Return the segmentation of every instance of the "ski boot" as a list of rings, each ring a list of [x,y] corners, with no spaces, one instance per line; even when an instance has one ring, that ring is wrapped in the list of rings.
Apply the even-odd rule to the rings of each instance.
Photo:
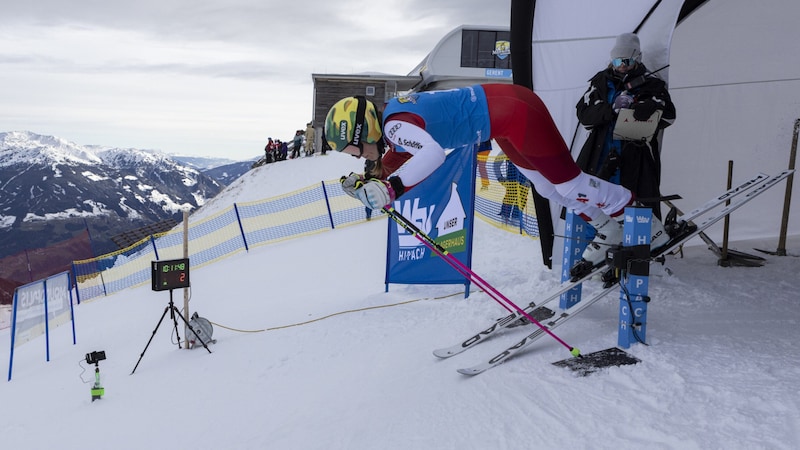
[[[610,246],[622,244],[622,225],[610,217],[603,215],[589,222],[597,231],[597,235],[593,241],[589,243],[580,260],[570,269],[571,281],[575,281],[586,276],[598,265],[604,262],[607,250]],[[671,210],[667,217],[669,228],[665,226],[657,217],[653,216],[651,222],[651,254],[658,254],[660,250],[669,244],[674,236],[667,230],[671,230],[678,235],[683,236],[688,226],[685,222],[677,223],[676,216]],[[614,277],[605,274],[603,281],[606,286],[614,282]]]
[[[622,241],[623,229],[621,223],[602,212],[598,217],[587,222],[597,231],[595,237],[587,246],[582,255],[582,259],[579,261],[570,269],[571,281],[575,281],[585,276],[592,271],[594,267],[604,262],[606,257],[606,253],[609,247],[615,245],[619,245]]]

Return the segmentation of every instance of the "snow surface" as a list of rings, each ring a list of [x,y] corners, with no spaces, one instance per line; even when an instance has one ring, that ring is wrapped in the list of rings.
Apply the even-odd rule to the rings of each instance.
[[[551,338],[542,338],[525,353],[476,377],[464,377],[455,370],[480,362],[522,338],[532,328],[516,328],[451,359],[438,360],[430,351],[452,344],[487,326],[506,311],[484,294],[475,291],[465,300],[462,286],[393,285],[384,293],[385,218],[254,249],[193,271],[190,309],[215,323],[212,355],[202,349],[178,350],[169,316],[152,335],[170,297],[145,286],[76,306],[77,345],[72,345],[69,325],[51,331],[51,361],[46,363],[43,337],[17,348],[12,381],[0,384],[0,441],[5,449],[512,449],[800,449],[800,398],[798,394],[800,258],[768,256],[764,268],[723,268],[698,238],[682,259],[670,257],[667,264],[675,275],[652,277],[647,345],[636,345],[628,351],[643,360],[638,365],[613,368],[582,378],[550,364],[571,355]],[[542,268],[538,241],[475,222],[474,271],[521,306],[558,286],[557,273]],[[360,161],[334,154],[272,164],[253,171],[203,208],[228,208],[232,202],[273,196],[359,169]],[[619,296],[613,293],[554,331],[558,336],[587,353],[616,345]],[[89,391],[93,368],[82,362],[86,353],[103,349],[109,358],[99,364],[106,397],[91,403]],[[775,251],[778,239],[732,245],[751,254],[753,245]],[[794,236],[786,246],[790,254],[799,254],[800,237]],[[9,330],[0,331],[0,341],[9,349]],[[183,292],[175,291],[176,306],[183,307]],[[590,282],[584,291],[595,291],[598,282]]]

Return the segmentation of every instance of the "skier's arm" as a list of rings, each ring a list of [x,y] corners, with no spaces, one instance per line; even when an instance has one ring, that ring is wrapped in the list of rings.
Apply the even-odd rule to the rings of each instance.
[[[392,151],[400,153],[408,153],[412,155],[404,165],[390,174],[389,178],[396,176],[401,180],[406,190],[424,180],[445,162],[445,151],[426,130],[416,125],[404,121],[390,120],[384,124],[385,138],[395,147]],[[390,155],[388,153],[384,158]]]

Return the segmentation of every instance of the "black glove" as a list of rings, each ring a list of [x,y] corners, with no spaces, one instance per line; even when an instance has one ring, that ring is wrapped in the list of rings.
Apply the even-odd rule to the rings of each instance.
[[[635,120],[640,121],[644,121],[650,118],[651,115],[662,106],[652,99],[648,99],[641,102],[638,102],[633,105],[633,116]]]
[[[614,110],[612,105],[607,103],[603,103],[601,107],[600,113],[602,122],[600,123],[605,123],[610,122],[615,119],[616,114]]]

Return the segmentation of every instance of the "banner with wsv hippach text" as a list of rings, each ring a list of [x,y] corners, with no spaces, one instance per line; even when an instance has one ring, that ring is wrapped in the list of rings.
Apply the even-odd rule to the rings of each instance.
[[[472,239],[474,211],[474,187],[476,160],[474,148],[464,147],[449,152],[443,165],[430,176],[393,203],[394,209],[468,267],[471,266]],[[386,283],[419,284],[465,284],[468,290],[469,282],[460,273],[417,238],[394,221],[389,219],[387,254]]]

